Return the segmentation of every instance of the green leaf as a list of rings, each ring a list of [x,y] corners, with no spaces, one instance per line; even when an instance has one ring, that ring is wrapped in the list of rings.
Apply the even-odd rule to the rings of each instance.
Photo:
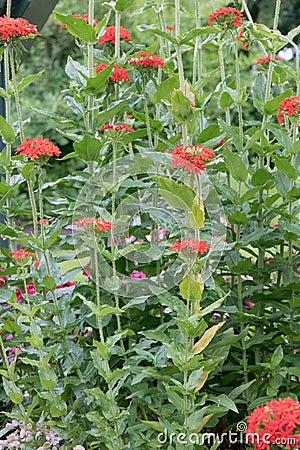
[[[108,67],[100,71],[95,77],[89,78],[87,79],[87,83],[85,89],[84,89],[87,94],[92,95],[96,95],[102,92],[106,89],[108,81],[108,79],[111,75],[113,70],[113,64],[110,64]]]
[[[154,26],[155,25],[149,25],[141,24],[136,27],[138,31],[145,32],[151,32],[164,38],[168,41],[169,41],[175,44],[177,43],[177,39],[169,33],[162,31]]]
[[[156,430],[154,431],[163,432],[164,430],[162,426],[161,426],[159,422],[153,421],[141,420],[139,421],[150,428]]]
[[[6,393],[13,403],[18,404],[22,403],[23,399],[23,395],[21,390],[11,381],[7,380],[6,378],[2,377],[3,385],[4,389]]]
[[[54,389],[56,387],[57,383],[57,377],[52,367],[51,366],[47,366],[47,367],[39,369],[39,376],[41,384],[43,389],[48,390]]]
[[[199,205],[197,201],[194,201],[192,208],[188,215],[188,221],[191,227],[194,227],[201,228],[204,226],[205,220],[204,208],[200,206]]]
[[[206,26],[204,27],[198,28],[194,28],[194,29],[184,34],[182,39],[180,40],[180,44],[183,44],[188,42],[195,38],[195,37],[205,35],[212,34],[216,34],[220,32],[222,32],[223,31],[214,27]]]
[[[80,142],[74,142],[73,146],[75,151],[76,155],[86,161],[97,161],[99,158],[100,152],[102,147],[102,143],[96,138],[90,135],[86,134],[85,134],[83,138]]]
[[[161,132],[163,129],[163,125],[161,121],[153,118],[149,117],[150,126],[152,130],[159,132]],[[146,118],[144,113],[140,113],[136,111],[133,111],[133,113],[134,117],[143,122],[146,123]]]
[[[5,143],[13,143],[15,140],[15,134],[13,129],[5,119],[4,117],[0,115],[0,135],[3,136],[3,141],[4,139]]]
[[[112,117],[121,115],[125,112],[128,107],[128,102],[125,100],[119,100],[110,104],[106,111],[102,112],[103,113],[98,114],[98,125],[100,126],[108,122]]]
[[[45,70],[43,70],[35,74],[29,75],[23,78],[18,85],[18,92],[22,91],[22,90],[38,78],[44,74]]]
[[[255,186],[263,186],[266,182],[271,180],[273,179],[273,175],[264,167],[261,167],[253,174],[252,179],[252,185]]]
[[[221,396],[215,397],[210,397],[210,401],[211,400],[216,403],[217,403],[218,406],[221,406],[238,413],[238,410],[235,404],[232,399],[231,399],[227,396],[224,394],[219,395]]]
[[[54,13],[56,18],[63,24],[67,26],[68,31],[74,36],[80,39],[86,43],[90,43],[91,44],[95,42],[97,37],[94,29],[92,25],[86,23],[85,19],[81,18],[76,18],[71,14],[65,15],[59,13],[55,11]]]
[[[198,140],[200,143],[204,143],[220,135],[220,129],[218,125],[214,124],[213,124],[211,125],[210,125],[202,131],[198,137]]]
[[[115,5],[115,9],[116,11],[121,12],[127,9],[133,5],[134,0],[117,0],[116,4]]]
[[[160,189],[162,190],[161,194],[166,201],[172,206],[176,208],[181,210],[190,211],[193,205],[194,201],[194,193],[191,188],[185,185],[180,184],[173,180],[169,178],[165,177],[159,177],[159,181]]]
[[[225,91],[221,94],[219,102],[220,103],[220,107],[224,109],[228,108],[232,105],[233,101],[232,97],[231,96],[228,92]]]
[[[54,278],[50,276],[46,275],[43,279],[42,281],[42,285],[48,290],[50,291],[54,291],[56,287],[56,282]]]
[[[235,212],[229,215],[228,218],[229,222],[232,224],[245,224],[249,221],[249,217],[243,212],[239,211],[235,211]]]
[[[277,139],[279,143],[283,146],[283,148],[291,152],[293,151],[293,142],[287,131],[281,126],[276,124],[269,124],[268,127]]]
[[[289,191],[290,189],[290,181],[288,177],[283,173],[280,171],[279,171],[274,175],[275,179],[275,185],[278,192],[281,196],[285,197]]]
[[[189,274],[184,277],[183,281],[179,284],[180,293],[183,299],[188,300],[199,302],[201,298],[202,292],[202,290],[200,282],[193,279],[192,275]]]
[[[297,172],[296,168],[292,166],[288,159],[286,157],[277,155],[273,155],[272,158],[276,165],[278,169],[286,175],[291,179],[296,179],[297,177]]]
[[[256,381],[254,380],[253,380],[249,382],[241,385],[242,386],[238,386],[231,391],[228,395],[229,398],[233,400],[235,400],[240,394],[246,390],[248,390],[251,385]]]
[[[171,109],[174,119],[179,123],[185,123],[190,121],[193,117],[194,112],[191,103],[190,99],[186,97],[180,89],[174,89],[172,94],[171,97],[171,105],[172,105]]]
[[[264,113],[267,114],[273,114],[278,111],[280,103],[286,98],[287,98],[293,95],[293,89],[290,88],[288,89],[278,96],[266,102],[264,106]]]
[[[238,181],[245,182],[247,181],[248,175],[248,171],[241,158],[237,153],[233,153],[232,151],[225,147],[224,147],[222,151],[224,157],[224,161],[227,168],[234,179]]]
[[[202,408],[199,410],[197,410],[190,415],[187,419],[187,424],[188,428],[192,430],[196,429],[200,425],[206,411],[206,408]]]
[[[178,77],[173,76],[173,77],[168,78],[158,85],[157,91],[153,94],[153,101],[154,103],[158,103],[163,99],[167,99],[175,87],[178,86]]]

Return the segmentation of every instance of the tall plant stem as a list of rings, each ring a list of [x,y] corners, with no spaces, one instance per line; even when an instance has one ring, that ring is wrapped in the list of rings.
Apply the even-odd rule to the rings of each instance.
[[[218,51],[219,61],[220,67],[220,71],[221,81],[224,88],[226,85],[226,77],[224,60],[223,49],[222,45],[220,45]],[[231,127],[231,123],[230,108],[228,107],[229,108],[225,108],[225,116],[226,124],[230,127]]]
[[[237,106],[238,110],[239,133],[239,135],[241,143],[242,148],[243,146],[243,138],[244,134],[243,129],[242,105],[240,103],[242,94],[241,89],[241,81],[239,65],[239,61],[238,46],[237,41],[234,45],[235,49],[235,60],[236,80],[236,89],[239,102]]]
[[[0,351],[3,367],[4,365],[5,369],[9,370],[10,364],[8,359],[7,356],[3,341],[2,336],[1,334],[0,336]],[[26,418],[26,412],[24,407],[22,403],[21,402],[18,406],[23,417]],[[16,392],[18,389],[14,380],[12,379],[10,379],[10,380],[15,388]]]
[[[100,311],[101,301],[101,295],[99,281],[99,273],[98,254],[98,250],[97,252],[98,246],[96,236],[94,236],[94,257],[95,277],[96,298],[96,301],[97,307]],[[103,330],[102,318],[97,317],[97,321],[99,332],[100,340],[104,345],[105,341]]]
[[[193,87],[197,81],[201,81],[203,74],[203,58],[202,41],[201,36],[197,36],[195,43],[194,55],[193,74],[192,85],[193,83]],[[196,28],[201,28],[201,23],[200,2],[197,0],[195,0],[195,8],[196,24]],[[204,112],[201,108],[200,115],[200,132],[202,132],[204,128]],[[200,98],[203,94],[203,88],[201,87],[199,91]]]
[[[94,96],[88,93],[87,99],[88,107],[86,124],[87,128],[87,132],[92,135],[94,134],[94,108],[95,104],[94,100]],[[88,74],[89,78],[92,78],[94,73],[94,43],[87,43],[87,58]],[[89,23],[93,26],[94,19],[95,1],[93,0],[89,0],[88,11]],[[93,175],[94,171],[94,163],[89,161],[88,166],[90,174]]]
[[[111,237],[112,264],[113,274],[114,285],[115,291],[114,289],[115,306],[118,311],[116,314],[117,326],[117,331],[120,332],[121,330],[121,320],[119,310],[120,312],[120,307],[119,296],[116,288],[117,280],[116,270],[115,253],[115,245],[113,232],[112,230]],[[115,190],[116,180],[116,170],[117,150],[117,145],[116,141],[113,141],[113,190]],[[115,211],[115,194],[113,191],[112,198],[112,209],[111,213],[112,217],[112,221],[114,221]],[[124,345],[121,339],[121,344],[124,351]]]
[[[178,43],[175,45],[177,58],[177,63],[180,89],[184,95],[186,95],[185,78],[184,74],[184,70],[182,58],[182,46]],[[177,40],[179,40],[180,32],[180,0],[175,0],[175,36]],[[182,123],[182,135],[183,145],[187,145],[188,143],[187,123]]]
[[[281,0],[276,0],[276,3],[274,16],[273,29],[274,31],[278,29],[278,26],[280,14],[281,4]]]
[[[150,150],[153,151],[154,147],[152,138],[150,121],[149,112],[147,101],[146,87],[146,83],[144,77],[142,77],[142,89],[144,104],[144,109],[146,126],[148,139]]]
[[[42,171],[41,167],[39,167],[38,176],[38,186],[39,206],[39,210],[40,224],[41,236],[42,246],[44,249],[45,236],[44,217],[43,199],[42,190]]]
[[[27,185],[29,197],[32,213],[33,227],[34,233],[34,237],[37,238],[38,238],[38,220],[36,203],[34,195],[33,187],[33,183],[31,179],[28,179],[27,181]]]
[[[16,77],[15,65],[14,56],[14,51],[11,46],[9,49],[9,56],[11,75],[12,82],[14,95],[15,99],[16,109],[18,120],[20,133],[20,137],[21,143],[25,138],[25,136],[23,122],[22,113],[19,94]]]
[[[62,330],[62,334],[65,328],[64,322],[61,314],[59,310],[59,306],[57,297],[54,290],[51,290],[51,295],[56,311],[56,317],[57,317],[61,332]],[[71,350],[69,349],[68,342],[65,335],[63,334],[62,337],[63,346],[70,358],[75,367],[79,365],[75,358]],[[43,254],[47,273],[48,277],[52,277],[52,275],[48,258],[47,251],[43,250]],[[76,367],[76,372],[81,382],[81,383],[85,383],[84,380],[83,375],[80,369]]]
[[[7,17],[11,17],[11,10],[12,4],[12,0],[7,0],[6,11],[6,13]]]
[[[6,119],[9,124],[11,124],[11,95],[9,92],[9,85],[10,79],[9,75],[10,71],[9,56],[10,51],[9,46],[6,46],[4,53],[4,71],[5,79],[6,97],[5,101]],[[11,183],[11,154],[12,146],[9,142],[6,145],[6,182],[10,187]],[[7,217],[7,222],[10,227],[13,228],[14,224],[13,220],[10,214],[11,206],[11,199],[8,197],[6,201]]]

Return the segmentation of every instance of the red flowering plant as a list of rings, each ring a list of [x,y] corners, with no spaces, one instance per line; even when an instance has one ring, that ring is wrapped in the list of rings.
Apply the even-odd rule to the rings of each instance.
[[[288,397],[276,400],[272,400],[261,406],[255,408],[248,418],[248,425],[246,430],[246,434],[248,442],[254,445],[254,450],[268,450],[271,448],[282,448],[289,449],[298,447],[300,443],[300,402]]]
[[[292,96],[285,99],[280,103],[279,108],[277,114],[278,122],[280,125],[284,124],[284,116],[288,117],[291,121],[298,121],[300,110],[300,96]]]
[[[37,31],[37,26],[30,23],[24,18],[16,18],[8,17],[5,15],[2,17],[0,17],[0,39],[1,41],[9,44],[15,42],[19,39],[24,39],[33,37],[39,34],[38,29]]]
[[[117,64],[114,64],[112,75],[109,78],[110,81],[115,82],[126,82],[130,81],[129,75],[128,74],[125,68],[121,67]],[[100,73],[102,71],[108,67],[109,67],[109,65],[105,63],[101,63],[96,66],[96,74]]]
[[[197,2],[187,18],[184,1],[176,0],[171,11],[167,3],[146,3],[138,12],[131,0],[104,2],[67,0],[71,14],[54,13],[64,31],[55,22],[46,35],[47,51],[60,56],[44,82],[29,86],[38,76],[27,75],[27,63],[43,51],[32,48],[20,67],[11,46],[35,33],[35,27],[4,17],[3,37],[6,86],[0,92],[7,108],[7,118],[0,118],[0,132],[6,147],[0,158],[1,172],[7,176],[0,184],[0,203],[6,223],[0,224],[0,233],[11,246],[0,251],[0,343],[2,412],[16,422],[5,424],[0,446],[84,450],[95,447],[110,450],[179,447],[208,449],[200,434],[208,430],[221,434],[243,419],[256,404],[264,405],[266,398],[299,397],[299,308],[299,146],[299,66],[297,60],[277,61],[286,54],[285,43],[297,45],[297,29],[284,36],[279,30],[280,0],[274,0],[275,17],[271,28],[253,24],[251,1],[235,2],[242,7],[223,7],[211,13]],[[281,440],[299,437],[298,402],[284,399],[258,407],[249,418],[248,435],[254,434],[250,445],[267,450]],[[24,116],[37,98],[39,107],[31,118]],[[60,62],[70,45],[65,73]],[[147,25],[137,24],[136,14],[146,17]],[[271,433],[271,441],[262,446],[263,433]],[[43,425],[48,436],[38,442]],[[68,76],[68,83],[63,87],[61,77]],[[39,112],[45,120],[34,122]],[[15,336],[10,345],[5,336]],[[63,0],[57,8],[67,9]]]
[[[117,43],[116,42],[116,30],[115,26],[110,26],[106,27],[105,32],[99,37],[98,42],[99,44],[103,44],[107,42],[113,44]],[[132,37],[128,30],[121,26],[120,27],[120,40],[129,41],[127,40],[132,40]]]

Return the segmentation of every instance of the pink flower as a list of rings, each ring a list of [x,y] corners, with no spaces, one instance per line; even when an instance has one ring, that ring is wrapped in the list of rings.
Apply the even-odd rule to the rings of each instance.
[[[135,279],[146,278],[146,274],[141,271],[133,270],[134,271],[130,274],[130,278]]]
[[[245,300],[245,307],[244,305],[245,309],[252,309],[254,306],[255,305],[251,302],[247,300],[246,302]]]

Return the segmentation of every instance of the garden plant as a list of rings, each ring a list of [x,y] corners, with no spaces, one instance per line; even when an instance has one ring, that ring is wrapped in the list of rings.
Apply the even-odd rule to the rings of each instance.
[[[0,227],[3,243],[0,256],[0,294],[1,416],[0,449],[52,450],[192,449],[297,449],[300,445],[300,389],[299,258],[300,66],[298,41],[300,25],[283,33],[279,27],[284,0],[273,0],[272,24],[256,23],[248,0],[193,2],[185,0],[164,1],[119,0],[103,3],[87,0],[71,12],[58,6],[51,19],[56,33],[70,45],[70,54],[64,62],[66,78],[55,109],[41,97],[35,106],[25,94],[43,84],[44,71],[22,75],[22,60],[30,63],[31,53],[26,54],[26,40],[43,40],[35,24],[11,16],[11,0],[7,1],[6,15],[0,18],[0,50],[6,82],[0,93],[5,104],[6,117],[0,116],[0,133],[4,145],[0,157],[0,205],[3,218]],[[288,61],[282,58],[287,47],[294,56]]]

